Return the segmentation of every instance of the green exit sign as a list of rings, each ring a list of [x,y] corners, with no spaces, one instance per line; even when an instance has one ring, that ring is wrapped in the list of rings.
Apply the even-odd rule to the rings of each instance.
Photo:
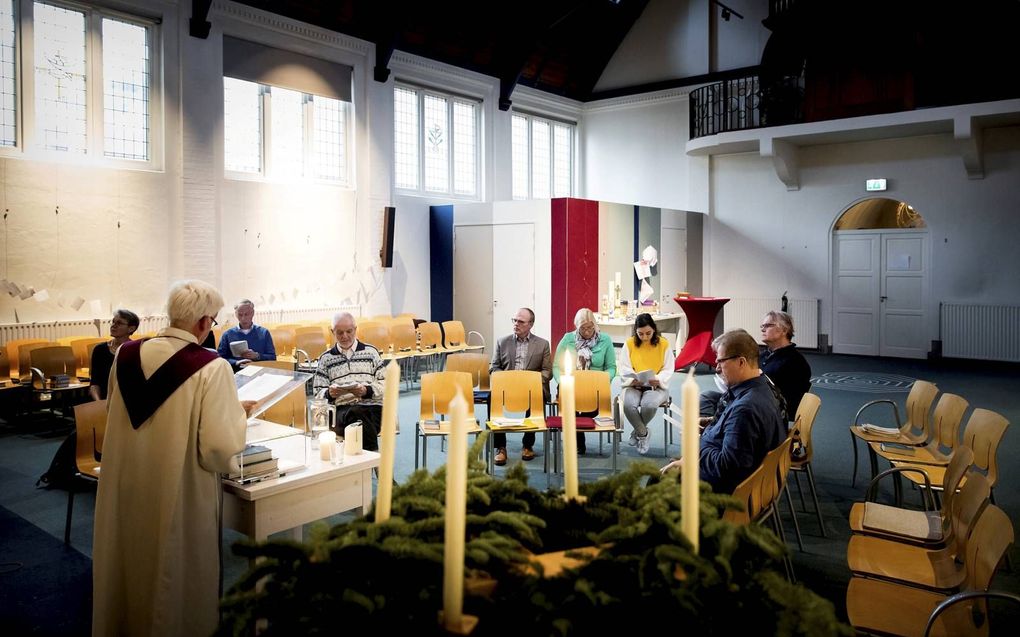
[[[877,191],[885,191],[887,188],[887,180],[884,178],[878,178],[874,179],[866,179],[866,191],[870,192]]]

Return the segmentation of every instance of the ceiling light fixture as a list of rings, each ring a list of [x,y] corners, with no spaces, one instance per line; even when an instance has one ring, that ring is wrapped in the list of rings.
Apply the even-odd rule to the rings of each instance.
[[[731,16],[735,16],[743,20],[744,16],[735,10],[722,3],[717,0],[712,0],[712,2],[720,7],[721,11],[721,15],[722,19],[726,21],[730,21]]]

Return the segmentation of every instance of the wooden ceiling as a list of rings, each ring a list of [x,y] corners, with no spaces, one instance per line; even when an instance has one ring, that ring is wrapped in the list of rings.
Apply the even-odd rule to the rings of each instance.
[[[588,101],[599,78],[620,43],[645,8],[649,0],[517,0],[513,2],[488,2],[484,0],[411,1],[355,0],[237,0],[246,5],[376,43],[375,76],[381,82],[389,76],[388,63],[393,50],[399,50],[499,78],[501,86],[500,108],[508,109],[514,87],[519,84],[580,101]]]

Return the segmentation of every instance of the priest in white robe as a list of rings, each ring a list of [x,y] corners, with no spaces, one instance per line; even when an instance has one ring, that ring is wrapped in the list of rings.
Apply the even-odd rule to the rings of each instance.
[[[221,483],[219,474],[239,469],[235,457],[245,446],[246,405],[239,402],[230,364],[199,345],[209,333],[224,302],[218,291],[202,281],[178,282],[171,288],[166,310],[171,324],[152,339],[125,343],[119,350],[110,376],[108,419],[96,505],[93,552],[93,635],[210,635],[217,627],[221,577],[220,566]]]

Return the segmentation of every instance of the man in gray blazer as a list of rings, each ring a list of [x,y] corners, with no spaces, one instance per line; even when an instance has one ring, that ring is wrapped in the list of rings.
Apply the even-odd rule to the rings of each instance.
[[[531,333],[535,318],[534,312],[528,308],[520,308],[512,318],[513,333],[498,339],[490,366],[490,374],[495,371],[518,370],[539,371],[542,376],[544,400],[549,401],[549,381],[552,376],[551,353],[548,341]],[[498,432],[493,434],[493,440],[496,453],[494,463],[501,466],[507,464],[506,433]],[[536,457],[533,448],[536,436],[534,432],[524,432],[522,442],[522,460],[529,461]]]

